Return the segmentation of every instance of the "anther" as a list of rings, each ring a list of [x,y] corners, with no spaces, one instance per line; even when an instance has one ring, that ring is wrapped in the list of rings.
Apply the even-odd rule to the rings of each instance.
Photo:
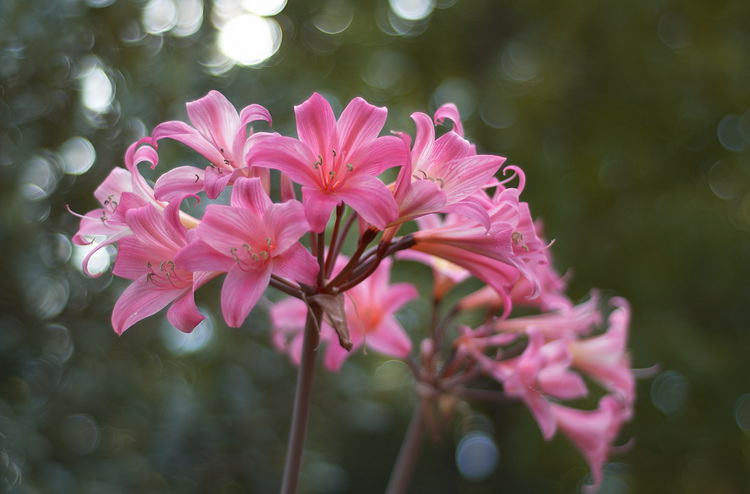
[[[266,237],[266,243],[269,248],[271,246],[271,242],[272,242],[270,237]]]
[[[521,232],[515,231],[512,235],[512,240],[514,244],[518,244],[522,239],[523,241],[523,236]]]
[[[257,263],[259,260],[259,258],[258,254],[252,253],[251,256]]]
[[[328,172],[328,176],[329,175],[331,179],[334,179],[336,174],[335,175],[335,171],[332,170]]]
[[[260,254],[261,258],[262,256],[264,260],[266,260],[270,257],[269,256],[267,251],[261,251]]]
[[[196,183],[198,182],[200,178],[198,174],[195,174],[196,177],[195,182]]]
[[[345,165],[349,172],[352,172],[353,170],[353,165],[350,163],[348,163]]]
[[[441,178],[436,178],[435,181],[438,182],[439,182],[441,191],[443,188],[444,190],[445,184],[444,180],[440,179]]]
[[[316,169],[323,164],[323,159],[321,155],[319,153],[318,157],[318,161],[317,161],[313,164],[314,168],[315,169]]]

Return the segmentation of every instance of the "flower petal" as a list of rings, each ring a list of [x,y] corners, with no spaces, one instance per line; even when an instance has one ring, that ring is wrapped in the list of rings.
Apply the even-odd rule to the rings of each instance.
[[[265,290],[269,284],[272,271],[270,263],[265,268],[244,270],[238,265],[233,266],[229,271],[223,285],[221,295],[221,305],[226,323],[231,327],[240,327]]]
[[[190,120],[201,135],[219,151],[222,156],[227,156],[233,149],[235,134],[240,122],[239,116],[235,108],[224,95],[217,91],[211,91],[205,96],[197,100],[187,103],[187,112]]]
[[[205,170],[191,166],[182,166],[173,169],[160,176],[157,180],[154,187],[155,197],[161,201],[171,201],[186,194],[196,194],[204,189],[204,180]]]
[[[331,138],[336,125],[335,117],[332,109],[329,103],[318,93],[314,93],[307,101],[295,107],[298,137],[312,152],[313,156],[321,155],[326,157],[330,150]],[[296,180],[292,176],[292,180]]]
[[[341,188],[335,191],[336,196],[350,206],[365,220],[381,230],[398,217],[398,206],[389,188],[376,177],[368,176],[358,176],[350,178]]]
[[[182,294],[185,290],[170,290],[156,289],[146,282],[146,277],[145,276],[133,282],[122,294],[115,305],[112,316],[112,324],[116,333],[120,335],[135,323],[156,313]]]
[[[181,331],[188,333],[192,331],[205,317],[197,309],[194,298],[194,292],[188,291],[175,300],[167,311],[167,317],[171,324]]]

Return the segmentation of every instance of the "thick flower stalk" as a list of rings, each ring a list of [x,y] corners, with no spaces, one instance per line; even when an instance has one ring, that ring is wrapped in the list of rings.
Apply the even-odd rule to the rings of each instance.
[[[204,318],[196,306],[194,295],[210,279],[221,278],[220,310],[228,327],[242,327],[270,286],[289,297],[270,305],[270,340],[300,368],[281,493],[297,492],[318,351],[322,351],[327,369],[347,373],[347,360],[375,353],[405,361],[413,371],[419,403],[386,492],[404,492],[426,428],[439,435],[455,408],[479,399],[522,402],[530,411],[546,440],[561,432],[580,451],[592,471],[593,487],[600,485],[604,465],[623,423],[633,418],[635,387],[626,346],[631,312],[625,299],[613,298],[605,309],[596,290],[586,302],[576,304],[565,294],[567,277],[558,275],[539,221],[534,222],[529,205],[519,198],[526,182],[522,170],[510,164],[496,177],[506,158],[479,153],[465,135],[458,111],[452,103],[439,107],[432,118],[420,111],[411,115],[416,128],[415,138],[400,130],[381,136],[388,111],[355,97],[337,119],[329,103],[317,93],[295,108],[297,136],[251,131],[251,122],[271,123],[271,114],[261,105],[248,105],[239,112],[221,93],[215,91],[186,105],[190,122],[167,121],[127,149],[124,168],[115,168],[93,194],[102,206],[82,216],[74,243],[119,247],[113,274],[132,281],[113,308],[112,324],[118,335],[165,308],[167,320],[178,329],[190,333]],[[421,262],[434,273],[429,315],[419,328],[403,328],[398,313],[421,294],[412,283],[390,282],[404,260]],[[140,163],[159,164],[159,147],[167,138],[187,146],[209,161],[208,166],[183,166],[165,170],[152,187],[137,170]],[[474,277],[485,285],[446,308],[451,290]],[[210,202],[199,217],[189,215],[181,208],[196,199]],[[470,387],[481,375],[496,381],[495,390]],[[457,322],[479,312],[482,318],[472,327]],[[229,204],[211,202],[230,186]],[[453,126],[437,138],[435,128],[448,119]],[[396,180],[386,185],[380,174],[394,168]],[[596,398],[599,407],[578,408],[579,402]]]

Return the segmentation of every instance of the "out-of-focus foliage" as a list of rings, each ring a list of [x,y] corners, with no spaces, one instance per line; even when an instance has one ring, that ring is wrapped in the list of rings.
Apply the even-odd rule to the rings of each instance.
[[[184,103],[217,88],[238,106],[259,102],[271,110],[276,130],[294,129],[292,107],[319,90],[340,107],[357,94],[390,108],[388,127],[413,132],[410,112],[433,110],[446,100],[458,103],[470,138],[485,152],[502,154],[528,173],[524,197],[542,218],[560,269],[572,268],[571,291],[575,298],[598,285],[633,302],[632,352],[635,367],[660,366],[656,376],[640,381],[636,418],[624,431],[634,442],[607,467],[603,493],[736,493],[749,491],[750,366],[750,2],[667,1],[325,0],[293,2],[242,20],[257,24],[231,27],[231,22],[259,2],[219,0],[3,0],[0,4],[0,196],[2,272],[0,298],[0,490],[19,493],[265,493],[279,490],[296,371],[269,347],[265,307],[242,330],[227,329],[219,317],[187,341],[159,315],[116,338],[108,318],[123,284],[108,273],[91,280],[80,274],[80,253],[69,243],[78,221],[65,207],[82,214],[96,206],[91,192],[121,160],[127,145],[163,120],[186,118]],[[404,366],[369,355],[353,357],[337,375],[318,373],[304,468],[302,492],[382,492],[413,405]],[[443,431],[442,441],[425,443],[410,492],[574,492],[588,469],[569,443],[556,439],[547,445],[524,408],[470,402]],[[492,431],[500,449],[500,465],[486,480],[473,481],[460,477],[453,455],[461,434],[472,427]],[[234,65],[224,52],[250,62],[266,55],[241,50],[242,46],[272,49],[281,32],[277,53],[253,67]],[[164,164],[196,162],[176,144],[160,147]],[[403,324],[416,336],[426,309],[416,304],[402,315]],[[217,283],[200,291],[198,301],[208,313],[217,308]],[[238,43],[231,37],[266,32],[271,34]]]

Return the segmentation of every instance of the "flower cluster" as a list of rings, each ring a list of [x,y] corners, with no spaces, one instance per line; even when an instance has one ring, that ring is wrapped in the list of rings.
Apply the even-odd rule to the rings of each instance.
[[[186,105],[191,124],[177,121],[164,122],[126,151],[125,168],[115,168],[94,194],[103,207],[83,215],[74,242],[82,245],[101,240],[95,249],[118,244],[114,274],[133,281],[114,306],[112,324],[118,334],[168,306],[167,318],[176,328],[189,333],[204,317],[195,306],[194,293],[209,280],[224,275],[220,305],[227,326],[240,327],[269,285],[291,296],[271,306],[272,343],[299,363],[306,325],[311,320],[325,348],[325,366],[337,371],[353,348],[363,346],[410,363],[418,383],[421,398],[432,404],[437,396],[471,397],[470,382],[483,374],[501,383],[504,396],[521,400],[530,410],[547,440],[559,430],[579,448],[591,467],[595,485],[600,484],[602,467],[623,422],[633,414],[634,384],[625,347],[630,313],[626,301],[614,298],[604,331],[596,291],[587,302],[576,306],[565,294],[565,280],[552,268],[548,245],[520,195],[526,183],[521,169],[508,165],[496,179],[505,158],[480,154],[465,137],[456,106],[446,103],[432,117],[418,112],[411,115],[417,129],[413,139],[403,131],[381,136],[388,111],[356,97],[337,118],[328,102],[317,93],[295,108],[297,138],[249,129],[251,122],[271,123],[270,113],[260,105],[250,105],[238,112],[223,95],[215,91]],[[433,269],[435,283],[431,294],[435,311],[417,355],[412,355],[412,341],[394,314],[420,294],[411,283],[389,283],[394,259],[423,262]],[[144,162],[156,168],[161,140],[178,140],[208,160],[208,167],[182,166],[166,171],[152,186],[137,169]],[[440,314],[441,304],[452,287],[473,276],[487,285]],[[488,316],[478,327],[457,326],[452,342],[445,338],[457,313],[484,308]],[[589,395],[586,377],[600,385],[598,408],[579,410],[569,403]],[[189,215],[180,207],[203,196],[216,202],[207,205],[201,219]],[[513,316],[516,306],[536,315]],[[392,184],[380,177],[391,168]],[[411,233],[398,235],[407,222]],[[345,243],[356,245],[343,255]],[[449,119],[453,125],[436,132]]]

